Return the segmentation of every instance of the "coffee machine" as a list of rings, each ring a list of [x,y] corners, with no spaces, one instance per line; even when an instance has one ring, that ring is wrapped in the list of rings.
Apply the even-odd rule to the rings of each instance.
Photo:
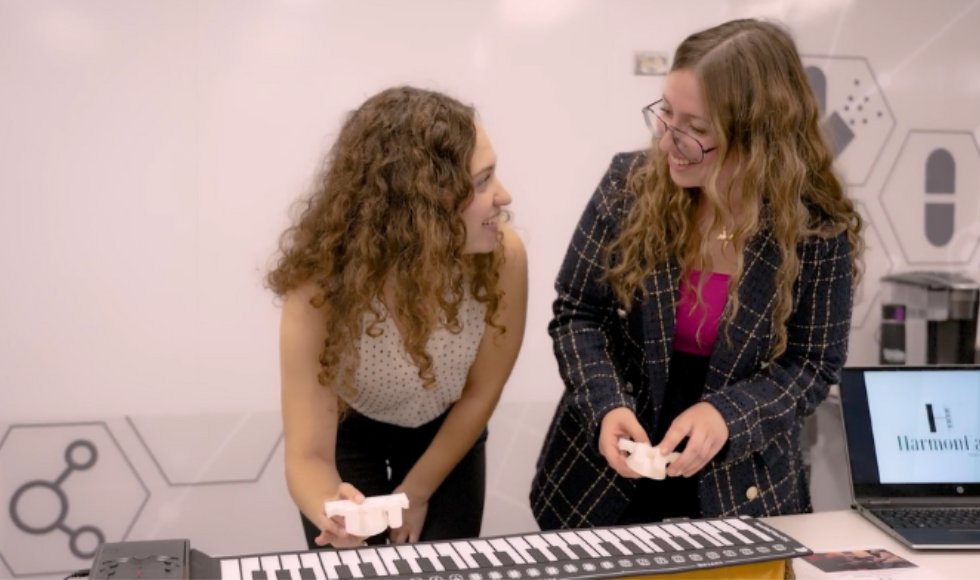
[[[880,340],[879,364],[886,365],[975,364],[975,360],[980,284],[960,272],[911,271],[882,277],[882,314]]]

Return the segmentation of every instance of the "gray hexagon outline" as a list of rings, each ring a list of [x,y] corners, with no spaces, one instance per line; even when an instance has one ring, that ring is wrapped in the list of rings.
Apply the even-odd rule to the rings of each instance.
[[[887,204],[883,201],[883,195],[895,169],[901,159],[902,154],[913,134],[917,133],[924,134],[936,134],[969,135],[971,141],[977,149],[977,157],[980,161],[980,147],[973,132],[969,130],[929,129],[909,129],[900,149],[882,184],[881,189],[878,194],[878,200],[884,211],[885,216],[902,252],[906,264],[910,266],[942,266],[946,267],[967,265],[971,263],[980,243],[979,235],[976,242],[967,259],[961,262],[945,262],[913,261],[909,259],[905,248],[889,213]]]
[[[0,441],[0,452],[13,429],[21,428],[40,428],[94,426],[101,426],[107,433],[111,441],[117,448],[128,467],[146,494],[145,499],[137,510],[132,521],[127,528],[120,541],[125,541],[128,537],[150,499],[151,493],[139,475],[121,446],[106,423],[102,421],[94,421],[92,422],[50,423],[28,424],[10,424]],[[18,574],[2,555],[2,550],[0,550],[0,560],[15,578],[20,577],[29,577],[46,576],[54,574],[69,574],[75,571],[54,571],[25,574]]]
[[[861,183],[853,182],[848,182],[847,185],[858,187],[862,187],[866,185],[872,175],[880,160],[886,146],[891,139],[897,125],[897,120],[885,94],[883,87],[879,83],[873,69],[866,57],[858,56],[847,56],[812,54],[801,54],[801,58],[815,58],[846,60],[863,60],[867,68],[887,110],[891,119],[890,129],[881,144],[872,164],[868,169],[865,179]]]
[[[275,441],[271,449],[255,477],[251,479],[242,479],[222,480],[198,482],[172,482],[148,445],[142,436],[134,421],[127,415],[126,420],[162,477],[169,487],[194,487],[218,485],[245,484],[249,484],[258,483],[263,475],[283,439],[283,433],[281,432]]]
[[[859,324],[854,324],[852,319],[852,330],[858,330],[863,329],[866,322],[874,306],[875,302],[879,299],[881,289],[879,284],[875,283],[875,289],[870,301],[868,309],[865,312]],[[892,272],[895,265],[888,253],[881,235],[880,228],[877,223],[873,222],[869,217],[862,216],[865,222],[877,230],[879,239],[882,243],[882,251],[888,263],[888,267],[885,274],[888,275]],[[856,203],[867,210],[867,203],[858,200]],[[889,228],[892,226],[889,223]]]

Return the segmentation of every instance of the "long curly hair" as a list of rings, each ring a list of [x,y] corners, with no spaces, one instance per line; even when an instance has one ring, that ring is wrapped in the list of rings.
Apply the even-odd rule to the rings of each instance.
[[[494,322],[503,293],[498,286],[503,254],[501,233],[494,253],[462,254],[467,232],[461,213],[475,195],[470,165],[477,141],[475,109],[444,94],[406,86],[387,89],[373,96],[348,115],[313,184],[312,192],[300,203],[301,215],[280,237],[278,265],[267,274],[266,285],[280,297],[304,283],[314,282],[319,289],[310,303],[321,311],[328,331],[320,356],[319,383],[349,398],[355,395],[354,377],[358,363],[357,345],[363,334],[376,338],[384,331],[377,326],[392,313],[402,325],[401,339],[426,388],[434,386],[433,359],[425,348],[437,324],[458,333],[462,328],[458,315],[467,284],[471,297],[487,305],[486,322],[501,332],[505,329]],[[394,304],[384,300],[386,283],[394,288]]]
[[[731,232],[737,249],[763,228],[770,230],[779,247],[782,257],[776,276],[776,300],[772,317],[776,339],[769,356],[774,359],[787,350],[786,324],[793,307],[793,287],[799,273],[798,245],[805,236],[835,236],[846,230],[854,267],[853,278],[856,289],[863,271],[863,221],[833,168],[833,153],[820,127],[819,107],[791,35],[778,24],[748,19],[732,21],[688,36],[678,48],[670,71],[691,70],[699,82],[717,147],[719,161],[709,168],[704,188],[688,191],[672,183],[667,159],[654,142],[645,164],[631,173],[627,189],[636,201],[617,239],[610,245],[606,258],[608,282],[626,308],[653,266],[673,256],[680,264],[685,279],[700,264],[712,265],[709,240],[699,232],[696,210],[700,198],[713,208],[712,230],[720,227],[724,198],[734,207],[740,207],[746,219]],[[730,320],[739,307],[736,289],[744,269],[743,256],[739,253],[735,272],[731,278],[725,315]],[[721,161],[734,155],[737,159],[729,192],[718,192],[717,184]],[[695,290],[698,303],[702,304],[703,277]]]

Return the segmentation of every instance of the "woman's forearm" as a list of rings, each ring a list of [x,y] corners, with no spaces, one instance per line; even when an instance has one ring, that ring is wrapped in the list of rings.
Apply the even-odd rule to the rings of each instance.
[[[306,517],[312,521],[317,522],[324,517],[324,502],[336,496],[338,488],[342,482],[336,467],[322,457],[316,456],[299,456],[286,459],[286,479],[289,492],[293,500]]]

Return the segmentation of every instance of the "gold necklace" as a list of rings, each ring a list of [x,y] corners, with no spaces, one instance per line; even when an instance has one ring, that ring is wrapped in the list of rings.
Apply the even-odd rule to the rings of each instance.
[[[727,233],[727,228],[723,225],[721,233],[715,238],[722,241],[722,251],[726,250],[728,242],[733,240],[733,234]]]

